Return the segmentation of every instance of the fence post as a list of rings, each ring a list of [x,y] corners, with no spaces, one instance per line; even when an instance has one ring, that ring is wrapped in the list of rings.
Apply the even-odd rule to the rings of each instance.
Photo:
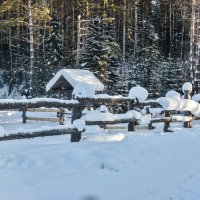
[[[132,120],[128,123],[128,131],[135,131],[135,125],[136,123],[134,119]],[[133,102],[134,104],[134,100],[129,100],[128,103],[128,110],[133,110],[134,109]]]
[[[59,123],[60,125],[64,125],[64,115],[63,112],[64,114],[64,109],[63,108],[59,108]]]
[[[73,107],[71,112],[72,112],[71,120],[71,124],[73,124],[73,121],[77,119],[80,119],[82,116],[82,108],[80,107]],[[80,133],[77,129],[77,131],[72,133],[71,136],[71,142],[76,142],[80,141],[81,137],[81,131]]]
[[[72,113],[71,120],[71,124],[73,124],[73,121],[77,119],[80,119],[82,116],[82,111],[81,107],[73,107],[71,111]]]
[[[71,134],[71,142],[79,142],[81,138],[81,132],[80,132],[77,130]]]
[[[151,121],[148,125],[148,130],[151,130],[155,128],[152,124]],[[148,107],[150,106],[146,107],[146,114],[151,114],[150,111],[150,107]]]
[[[170,121],[165,120],[164,125],[164,132],[171,132],[171,130],[169,130],[170,126]],[[165,111],[165,117],[170,117],[170,111],[166,110]]]
[[[183,123],[183,127],[186,128],[192,128],[192,122],[190,121],[186,121],[184,122]],[[189,95],[190,91],[188,90],[184,90],[184,99],[189,99]],[[190,116],[191,115],[190,111],[185,111],[183,112],[184,116]]]
[[[22,111],[22,116],[23,124],[27,123],[26,122],[26,108],[23,108]]]

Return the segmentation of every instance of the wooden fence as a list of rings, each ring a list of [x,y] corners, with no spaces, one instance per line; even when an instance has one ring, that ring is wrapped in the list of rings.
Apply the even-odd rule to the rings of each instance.
[[[0,110],[18,110],[22,111],[23,124],[24,122],[25,124],[27,120],[57,121],[61,124],[63,124],[64,119],[63,114],[66,108],[67,109],[71,109],[72,111],[71,124],[75,120],[80,118],[83,105],[79,102],[74,100],[72,101],[68,101],[52,99],[40,99],[34,100],[36,99],[32,99],[28,100],[0,100]],[[5,140],[28,138],[29,138],[54,135],[71,134],[71,140],[72,142],[76,142],[80,140],[81,138],[81,132],[77,131],[77,129],[68,128],[66,129],[53,129],[46,131],[38,131],[29,133],[29,132],[13,134],[11,134],[7,136],[0,137],[0,141]],[[29,117],[26,114],[27,111],[31,112],[35,111],[39,112],[48,111],[52,111],[57,112],[57,110],[59,114],[59,118],[49,119],[51,118]]]
[[[155,108],[161,108],[161,106],[158,102],[154,101],[138,102],[137,100],[130,98],[78,98],[77,101],[67,101],[55,100],[51,101],[44,99],[33,100],[19,101],[0,101],[0,110],[8,110],[12,109],[16,110],[20,110],[24,113],[22,115],[24,124],[27,120],[50,121],[57,121],[60,125],[64,124],[64,113],[67,109],[71,109],[71,124],[73,121],[82,117],[82,111],[85,107],[89,107],[94,105],[94,104],[99,106],[103,104],[112,106],[119,105],[123,104],[123,105],[127,106],[128,110],[135,110],[140,109],[146,107],[147,114],[150,114],[148,107]],[[25,133],[18,133],[18,139],[22,138],[26,138],[50,135],[67,134],[71,133],[71,142],[78,142],[81,138],[81,132],[76,131],[71,129],[63,130],[57,129],[53,131],[29,133],[23,134]],[[128,131],[134,131],[137,123],[137,119],[132,119],[123,119],[112,121],[86,121],[86,125],[97,125],[105,127],[107,125],[111,124],[128,123]],[[171,114],[172,111],[164,111],[165,116],[158,119],[152,119],[148,125],[149,130],[153,128],[153,123],[164,122],[164,129],[163,127],[164,132],[170,131],[170,123],[175,122],[182,121],[172,117]],[[59,117],[55,118],[51,118],[33,117],[27,116],[27,112],[54,112],[59,113]],[[200,118],[194,117],[189,112],[185,111],[183,116],[192,116],[188,121],[184,122],[184,127],[188,128],[192,127],[191,124],[192,120]],[[12,138],[15,138],[14,134],[0,139],[1,140]],[[185,93],[185,99],[187,96]]]

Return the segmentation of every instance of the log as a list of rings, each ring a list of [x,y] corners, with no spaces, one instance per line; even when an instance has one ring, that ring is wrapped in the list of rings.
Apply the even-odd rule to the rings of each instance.
[[[165,118],[153,119],[152,119],[150,123],[154,123],[165,122],[181,122],[184,120],[180,120],[176,118],[170,117],[163,117]],[[191,116],[191,119],[196,119],[196,117],[194,118],[195,117],[192,118]]]
[[[116,124],[123,123],[127,123],[131,121],[133,121],[133,119],[119,119],[121,120],[107,121],[85,121],[85,124],[88,125],[94,125],[105,126],[109,124]]]
[[[27,110],[26,108],[27,112],[60,112],[60,108],[27,108]],[[63,108],[63,111],[66,112],[69,110]]]
[[[0,141],[12,140],[21,139],[28,139],[37,137],[52,136],[60,135],[71,134],[71,142],[78,142],[81,138],[81,132],[80,132],[75,128],[70,128],[66,129],[56,129],[40,131],[32,132],[31,133],[29,132],[13,134],[11,134],[7,136],[0,137]],[[75,140],[73,134],[77,135],[79,135],[79,138]],[[72,136],[73,135],[73,138]]]
[[[26,120],[30,120],[39,121],[47,121],[56,122],[60,122],[60,118],[48,118],[34,117],[26,117]]]
[[[8,101],[0,100],[0,110],[22,110],[25,108],[38,108],[42,107],[49,108],[61,108],[59,107],[66,108],[71,108],[76,107],[80,108],[80,107],[84,106],[84,105],[78,102],[75,102],[73,103],[69,101],[59,101],[55,99],[55,101],[39,100],[30,99],[28,100],[24,100],[26,101],[20,100],[12,100]]]
[[[139,107],[149,106],[154,107],[161,107],[161,105],[155,101],[139,102],[140,103],[136,102],[135,101],[133,98],[115,98],[109,97],[111,98],[97,98],[99,99],[95,98],[77,98],[77,99],[80,103],[87,104],[88,104],[88,103],[92,105],[95,104],[100,104],[98,105],[104,104],[108,105],[121,104],[125,104],[127,105],[129,101],[133,101],[133,105]]]

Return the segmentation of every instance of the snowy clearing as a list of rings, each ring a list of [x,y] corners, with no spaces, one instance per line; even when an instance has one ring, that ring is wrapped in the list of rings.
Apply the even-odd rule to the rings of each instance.
[[[120,200],[124,199],[129,200],[199,200],[200,192],[200,136],[199,134],[200,122],[193,121],[193,129],[182,129],[182,123],[172,123],[171,128],[175,132],[165,134],[163,131],[163,124],[156,124],[156,129],[152,130],[148,130],[143,128],[137,128],[136,132],[129,133],[125,130],[112,130],[105,131],[96,127],[88,127],[87,132],[83,134],[83,139],[78,143],[70,143],[70,137],[69,135],[20,140],[0,142],[0,177],[1,199],[4,200],[53,200],[57,199],[62,200]],[[27,128],[50,126],[57,126],[57,123],[41,122],[28,122],[26,125],[21,123],[20,113],[16,112],[2,113],[1,124],[3,130],[16,129],[23,126]],[[11,124],[4,123],[9,119]]]

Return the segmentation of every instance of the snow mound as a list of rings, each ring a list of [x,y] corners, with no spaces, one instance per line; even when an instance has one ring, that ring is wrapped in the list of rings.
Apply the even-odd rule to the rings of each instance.
[[[113,135],[96,135],[92,137],[89,137],[87,140],[87,141],[99,143],[97,142],[117,142],[122,141],[125,137],[125,135],[121,133]]]
[[[137,119],[137,120],[141,119],[141,113],[138,112],[134,110],[131,110],[123,114],[115,114],[114,116],[116,120],[125,119]]]
[[[101,128],[97,125],[90,125],[85,127],[85,132],[84,130],[83,135],[91,135],[100,134],[104,134],[105,132],[106,131],[102,128]]]
[[[114,121],[115,119],[114,115],[111,113],[103,113],[96,110],[90,112],[81,118],[84,120],[87,121]]]
[[[131,88],[129,92],[129,97],[133,98],[137,98],[139,101],[143,101],[147,99],[148,95],[148,92],[145,88],[138,86]]]
[[[4,155],[6,156],[0,155],[0,169],[7,168],[9,169],[11,167],[16,167],[17,159],[16,155],[15,154],[12,154],[8,155]]]
[[[173,98],[167,97],[161,97],[156,100],[160,105],[161,105],[164,110],[178,110],[179,108],[179,100]]]
[[[200,114],[200,105],[196,101],[188,99],[181,99],[179,100],[168,97],[160,97],[162,98],[158,98],[156,101],[162,106],[163,110],[170,110],[185,111],[189,111],[194,115],[196,116]]]
[[[73,126],[79,130],[77,131],[83,131],[85,128],[85,121],[82,119],[77,119],[73,121]]]
[[[181,99],[181,97],[180,93],[177,92],[173,90],[170,91],[169,90],[166,94],[166,98],[167,97],[173,98],[179,100]]]
[[[151,119],[151,114],[146,114],[148,115],[143,115],[139,121],[140,126],[141,125],[145,125],[150,123]]]
[[[200,94],[196,94],[192,96],[192,100],[197,101],[195,102],[199,102],[200,100]]]
[[[192,92],[192,84],[189,82],[187,82],[183,84],[182,89],[183,93],[185,90],[189,90],[189,94],[190,93]]]
[[[109,113],[109,109],[104,105],[101,105],[99,109],[100,112]]]

